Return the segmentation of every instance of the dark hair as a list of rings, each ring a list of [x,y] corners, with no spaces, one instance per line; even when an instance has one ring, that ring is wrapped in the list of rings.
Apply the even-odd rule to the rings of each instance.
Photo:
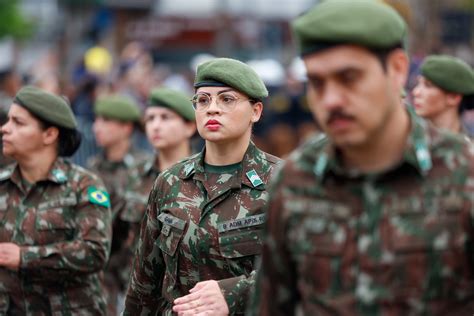
[[[58,155],[62,157],[69,157],[73,155],[77,150],[81,144],[82,136],[78,130],[74,129],[59,128],[59,136],[58,151]]]
[[[460,105],[458,109],[458,113],[461,115],[464,111],[469,110],[473,110],[474,108],[474,94],[470,94],[472,95],[464,95],[462,98]]]
[[[71,129],[58,126],[39,118],[35,116],[39,121],[42,129],[46,129],[50,127],[55,127],[59,130],[58,149],[58,156],[65,157],[69,157],[73,155],[77,150],[81,144],[82,136],[80,132],[75,129]]]
[[[400,43],[391,47],[382,49],[377,49],[369,48],[368,50],[378,59],[381,64],[384,71],[388,70],[387,69],[387,61],[389,56],[394,50],[398,49],[402,49],[402,44]]]

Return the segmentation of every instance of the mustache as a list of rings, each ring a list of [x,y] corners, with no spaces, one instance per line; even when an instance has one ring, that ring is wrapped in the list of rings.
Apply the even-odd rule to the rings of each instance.
[[[334,120],[343,119],[349,120],[353,120],[355,119],[352,115],[348,114],[343,111],[339,109],[338,109],[329,113],[328,119],[326,120],[327,124],[331,124]]]

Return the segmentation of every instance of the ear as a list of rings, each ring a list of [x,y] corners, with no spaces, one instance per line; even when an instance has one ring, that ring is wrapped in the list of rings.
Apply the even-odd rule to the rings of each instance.
[[[388,75],[392,77],[397,87],[397,91],[401,91],[405,86],[407,81],[409,69],[409,59],[406,53],[403,49],[396,49],[390,53],[387,59],[387,71]]]
[[[43,133],[43,144],[46,145],[50,145],[56,142],[59,138],[59,130],[57,127],[51,126],[44,130]]]
[[[446,94],[446,104],[450,107],[459,107],[462,101],[463,96],[461,94],[448,92]]]
[[[257,102],[252,105],[252,111],[253,111],[251,119],[251,123],[255,123],[259,121],[261,117],[263,110],[263,103],[261,102]]]

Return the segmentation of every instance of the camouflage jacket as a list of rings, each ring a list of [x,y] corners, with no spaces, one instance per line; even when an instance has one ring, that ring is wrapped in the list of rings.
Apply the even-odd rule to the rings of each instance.
[[[91,158],[87,163],[87,167],[96,174],[103,180],[110,195],[113,217],[117,216],[124,207],[126,203],[125,194],[125,189],[127,185],[131,171],[136,165],[147,158],[147,155],[141,152],[132,149],[130,153],[127,153],[122,161],[116,162],[111,162],[106,159],[104,153],[101,153]]]
[[[402,160],[397,166],[388,171],[371,174],[354,174],[343,168],[334,148],[327,138],[314,139],[295,151],[279,172],[271,186],[266,235],[254,300],[249,315],[295,315],[295,307],[301,307],[306,315],[472,315],[474,310],[474,221],[474,147],[459,136],[448,134],[436,129],[421,119],[411,115],[411,131]]]
[[[188,294],[190,289],[198,282],[212,279],[217,280],[229,307],[231,314],[243,313],[249,288],[254,283],[254,258],[261,253],[261,231],[265,219],[264,208],[268,198],[266,187],[279,159],[261,151],[251,142],[242,162],[242,167],[237,170],[235,176],[222,176],[204,171],[204,151],[181,162],[160,174],[151,193],[142,227],[126,302],[124,315],[171,315],[172,303],[175,298]]]
[[[126,154],[122,161],[114,162],[108,161],[105,157],[104,152],[99,154],[88,161],[88,168],[99,176],[104,181],[106,188],[110,195],[111,207],[113,219],[112,230],[113,228],[113,235],[109,262],[105,271],[105,282],[109,296],[111,296],[110,301],[115,301],[114,294],[125,290],[128,282],[128,275],[129,269],[124,270],[129,262],[131,254],[127,247],[127,243],[130,227],[129,223],[122,221],[120,214],[127,209],[127,200],[125,196],[126,188],[128,184],[129,178],[137,164],[146,159],[147,155],[142,152],[132,148],[130,152]]]
[[[47,179],[33,184],[29,190],[25,189],[18,166],[14,164],[0,170],[0,242],[13,242],[21,247],[21,257],[19,272],[0,267],[0,315],[105,315],[105,305],[100,279],[101,273],[108,259],[111,239],[111,216],[108,198],[102,182],[94,175],[80,167],[59,158],[55,161]]]
[[[113,258],[116,263],[111,266],[116,265],[115,276],[120,283],[124,291],[128,285],[134,255],[138,242],[140,230],[140,225],[146,210],[148,198],[154,182],[160,171],[155,166],[156,156],[150,156],[149,158],[142,161],[132,168],[129,173],[124,195],[126,202],[122,211],[117,215],[121,223],[126,223],[127,229],[126,240],[124,239],[122,246],[118,252],[113,255]]]
[[[120,213],[120,218],[124,221],[132,223],[140,223],[145,213],[148,199],[151,190],[153,186],[153,184],[160,172],[156,167],[157,156],[155,155],[138,163],[131,171],[128,177],[128,182],[125,190],[126,208]]]

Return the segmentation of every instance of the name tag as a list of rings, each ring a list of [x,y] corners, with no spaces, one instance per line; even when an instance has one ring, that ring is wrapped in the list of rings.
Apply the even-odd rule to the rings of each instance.
[[[228,231],[242,228],[255,226],[260,225],[265,223],[265,214],[258,214],[260,215],[256,215],[248,217],[232,220],[226,221],[219,224],[218,227],[219,232],[224,232]]]
[[[73,206],[77,204],[78,202],[75,195],[72,194],[66,197],[62,197],[56,200],[45,202],[38,204],[38,209],[50,208],[57,207],[62,207]]]
[[[181,230],[183,230],[185,227],[186,222],[176,217],[166,213],[162,213],[158,215],[157,219],[165,225],[171,226]]]

